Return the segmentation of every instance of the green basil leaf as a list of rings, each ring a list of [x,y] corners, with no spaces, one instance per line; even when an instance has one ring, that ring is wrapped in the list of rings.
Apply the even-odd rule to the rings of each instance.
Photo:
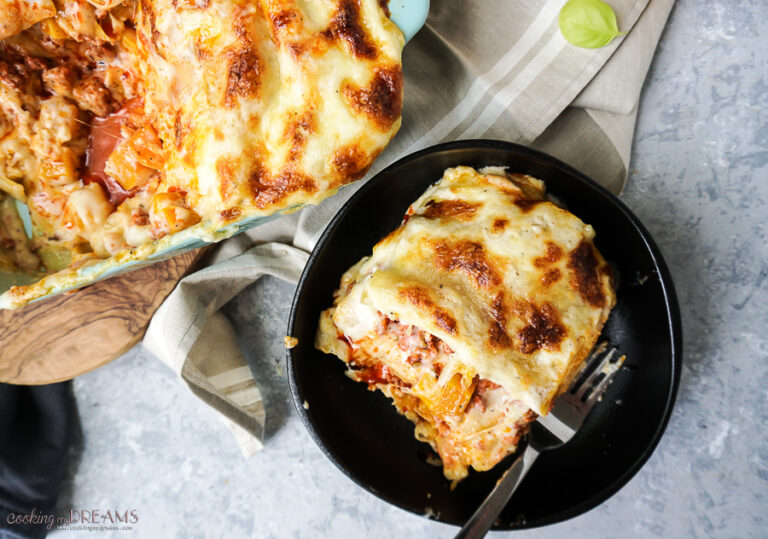
[[[613,9],[607,4],[600,0],[569,0],[561,9],[558,20],[559,27],[565,39],[570,43],[579,47],[592,49],[602,47],[609,43],[616,37],[623,34],[618,30],[617,20]]]

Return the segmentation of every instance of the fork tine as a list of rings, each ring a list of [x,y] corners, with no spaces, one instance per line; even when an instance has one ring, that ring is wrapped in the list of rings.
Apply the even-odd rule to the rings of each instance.
[[[606,366],[612,359],[617,351],[617,348],[612,347],[606,351],[604,356],[601,359],[599,363],[595,367],[592,376],[593,377],[601,372],[603,372]]]
[[[589,356],[583,363],[580,368],[578,373],[573,380],[567,394],[576,395],[578,391],[582,389],[589,377],[589,373],[591,370],[591,365],[595,362],[596,358],[602,354],[607,347],[607,342],[600,342],[594,347]]]
[[[584,380],[584,381],[580,386],[573,394],[573,395],[577,402],[581,400],[586,391],[590,386],[591,376]]]
[[[593,388],[586,400],[586,405],[592,405],[600,398],[610,383],[621,367],[627,356],[622,356],[607,370],[604,365],[600,370],[600,372],[606,374]]]
[[[581,382],[578,387],[573,388],[572,392],[577,400],[582,400],[585,394],[592,389],[596,379],[603,371],[605,367],[615,354],[617,350],[615,347],[607,348],[607,346],[598,347],[588,361],[586,369],[590,372]]]

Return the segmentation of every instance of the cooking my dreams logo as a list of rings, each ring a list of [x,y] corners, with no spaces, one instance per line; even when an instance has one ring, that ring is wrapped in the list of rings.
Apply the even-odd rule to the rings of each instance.
[[[110,509],[105,511],[96,509],[84,510],[71,510],[65,515],[56,517],[52,514],[43,513],[34,509],[29,513],[21,514],[9,513],[6,519],[7,524],[12,525],[28,524],[45,526],[49,530],[55,526],[58,529],[91,529],[92,524],[103,530],[118,530],[123,529],[128,530],[132,529],[131,525],[138,523],[139,519],[138,511],[129,509],[122,510]]]

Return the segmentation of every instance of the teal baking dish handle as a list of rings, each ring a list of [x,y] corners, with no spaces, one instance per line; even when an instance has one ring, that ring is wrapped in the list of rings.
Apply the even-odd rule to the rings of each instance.
[[[403,32],[406,43],[412,39],[415,35],[423,26],[425,22],[429,11],[430,0],[390,0],[388,5],[390,13],[390,18],[398,27]]]

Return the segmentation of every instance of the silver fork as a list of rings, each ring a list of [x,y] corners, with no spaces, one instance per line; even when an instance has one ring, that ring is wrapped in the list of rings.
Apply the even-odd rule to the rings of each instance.
[[[455,537],[476,539],[485,536],[542,451],[559,447],[570,441],[581,426],[589,413],[601,397],[624,361],[624,356],[615,359],[616,348],[603,343],[595,348],[580,374],[575,379],[568,391],[559,396],[555,401],[552,409],[548,415],[540,417],[531,425],[527,446],[522,455],[502,476],[494,488]]]

